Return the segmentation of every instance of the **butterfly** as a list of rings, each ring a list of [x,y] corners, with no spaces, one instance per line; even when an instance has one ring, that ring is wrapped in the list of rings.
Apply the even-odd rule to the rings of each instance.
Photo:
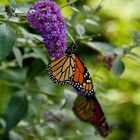
[[[103,137],[107,136],[109,132],[109,128],[104,116],[104,114],[102,110],[100,105],[95,96],[90,97],[88,96],[78,96],[74,102],[73,111],[76,116],[81,120],[90,124],[96,127],[98,131]]]
[[[48,69],[48,74],[50,78],[53,82],[58,84],[61,85],[67,84],[71,85],[77,90],[84,94],[90,95],[89,96],[94,94],[94,92],[92,80],[90,75],[87,69],[82,61],[77,54],[76,54],[74,49],[70,51],[67,48],[66,53],[67,54],[58,59],[56,59],[52,61],[48,64],[47,71]]]

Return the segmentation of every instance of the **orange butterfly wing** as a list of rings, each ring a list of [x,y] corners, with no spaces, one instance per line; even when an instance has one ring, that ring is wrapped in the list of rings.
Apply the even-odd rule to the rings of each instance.
[[[72,77],[74,73],[73,72],[74,66],[72,62],[71,63],[71,59],[72,58],[68,57],[68,55],[66,55],[61,58],[53,60],[48,66],[48,74],[50,78],[51,78],[53,82],[61,85],[64,84],[68,84],[68,81],[69,83],[71,77]]]
[[[90,124],[94,125],[102,136],[107,136],[109,131],[109,128],[104,116],[104,114],[102,110],[100,105],[95,96],[90,97],[82,96],[78,96],[75,101],[74,103],[73,110],[76,116],[81,120]]]
[[[88,71],[84,64],[79,57],[75,54],[74,53],[75,59],[75,71],[72,81],[74,81],[73,87],[79,91],[83,92],[81,93],[85,93],[89,95],[95,94],[94,93],[92,80]]]
[[[53,60],[48,66],[48,74],[50,78],[51,78],[53,82],[61,85],[64,84],[68,84],[72,85],[75,89],[80,91],[81,92],[85,94],[91,95],[94,94],[93,85],[90,75],[87,69],[84,65],[84,64],[80,59],[75,53],[71,53],[66,55],[61,58]]]

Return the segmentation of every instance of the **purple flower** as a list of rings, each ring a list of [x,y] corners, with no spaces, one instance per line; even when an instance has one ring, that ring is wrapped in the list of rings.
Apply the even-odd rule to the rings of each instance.
[[[45,119],[49,122],[55,122],[58,121],[56,122],[60,121],[59,117],[55,116],[53,113],[49,112],[44,112],[44,114],[43,115]]]
[[[42,36],[45,43],[46,48],[48,49],[49,55],[53,58],[57,59],[65,55],[66,45],[66,25],[64,17],[61,14],[61,12],[58,6],[55,2],[49,0],[45,0],[43,1],[39,1],[34,4],[29,10],[27,16],[27,18],[32,27],[38,31]]]
[[[114,60],[115,62],[116,56],[117,55],[110,55],[102,57],[99,55],[98,54],[97,59],[98,61],[103,62],[104,66],[109,70],[111,70],[113,65]]]

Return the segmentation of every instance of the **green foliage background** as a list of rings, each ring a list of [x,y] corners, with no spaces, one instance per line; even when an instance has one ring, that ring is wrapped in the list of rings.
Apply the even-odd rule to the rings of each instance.
[[[73,39],[78,45],[78,53],[88,68],[93,80],[96,93],[96,96],[100,102],[105,114],[107,120],[112,130],[107,138],[103,138],[95,133],[97,131],[90,125],[82,122],[75,117],[71,109],[76,96],[73,90],[68,86],[59,86],[52,83],[47,74],[46,70],[46,66],[50,60],[50,58],[44,45],[41,36],[29,26],[26,20],[26,14],[30,5],[36,1],[30,0],[23,1],[23,0],[12,1],[5,0],[0,3],[0,85],[0,138],[6,140],[8,139],[13,140],[94,140],[92,139],[101,140],[140,140],[140,54],[140,47],[139,43],[140,39],[139,33],[140,29],[140,15],[139,10],[140,4],[139,0],[131,1],[133,0],[103,0],[99,8],[98,5],[101,1],[95,0],[78,0],[74,2],[72,6],[66,6],[67,2],[56,0],[62,11],[62,15],[66,16],[68,33],[67,40],[67,46],[71,45]],[[113,64],[112,70],[108,70],[105,63],[97,59],[100,54],[100,58],[112,55],[116,58]],[[13,14],[8,18],[4,8],[9,3],[16,11],[17,17]]]

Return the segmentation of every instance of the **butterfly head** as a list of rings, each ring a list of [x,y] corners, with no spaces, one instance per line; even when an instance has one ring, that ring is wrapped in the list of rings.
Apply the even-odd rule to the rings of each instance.
[[[73,44],[72,46],[67,48],[66,51],[67,54],[71,53],[75,53],[78,47],[77,45]]]

